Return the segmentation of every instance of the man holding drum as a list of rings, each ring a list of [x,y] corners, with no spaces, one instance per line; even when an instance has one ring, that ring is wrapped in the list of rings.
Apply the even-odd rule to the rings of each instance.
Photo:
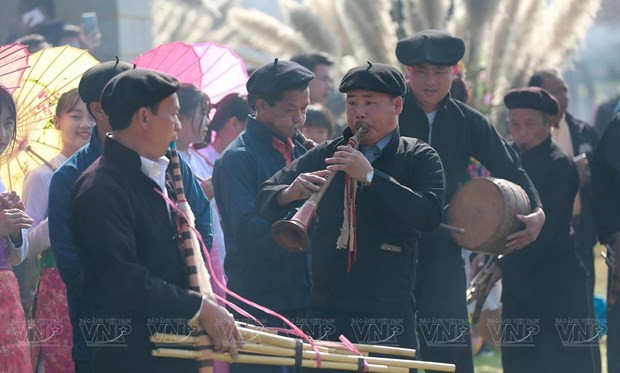
[[[390,65],[369,63],[349,70],[342,80],[339,90],[346,94],[346,110],[348,126],[342,137],[319,145],[268,180],[263,186],[257,197],[258,212],[273,220],[282,219],[290,209],[320,190],[329,172],[336,172],[317,208],[318,219],[312,232],[313,286],[310,296],[310,319],[320,323],[329,323],[334,329],[323,338],[337,339],[341,334],[353,342],[372,344],[387,344],[416,348],[415,315],[413,292],[419,231],[434,230],[440,224],[444,190],[443,169],[437,153],[428,145],[416,139],[401,137],[398,130],[398,115],[402,109],[402,98],[406,85],[403,75]],[[354,243],[340,248],[339,235],[348,228]],[[345,191],[352,193],[356,205],[345,208]],[[359,150],[347,144],[355,131],[359,142]],[[344,219],[343,210],[352,212],[349,219]],[[355,221],[354,225],[343,224],[346,220]]]
[[[589,317],[585,273],[576,255],[574,238],[570,232],[573,204],[579,185],[579,176],[573,160],[551,139],[549,117],[558,114],[558,104],[555,98],[542,88],[531,87],[509,91],[503,99],[509,110],[509,129],[514,141],[514,146],[521,156],[523,165],[538,191],[546,210],[546,221],[536,241],[521,250],[508,254],[498,263],[503,275],[502,341],[502,361],[504,372],[593,372],[593,343],[589,341],[594,325]],[[517,340],[516,333],[523,324],[519,320],[529,320],[530,335]]]
[[[410,89],[405,96],[399,126],[402,135],[418,138],[430,144],[440,155],[446,174],[446,203],[466,179],[469,160],[473,157],[480,161],[495,177],[512,181],[525,189],[531,202],[532,213],[526,216],[516,215],[525,225],[525,229],[507,237],[507,247],[512,250],[521,248],[534,241],[544,223],[544,213],[538,196],[534,187],[523,169],[516,154],[480,112],[450,97],[449,92],[453,78],[458,71],[457,64],[464,54],[465,48],[463,40],[443,31],[425,30],[398,42],[395,56],[406,66]],[[458,372],[473,372],[473,364],[470,335],[462,330],[469,327],[465,297],[465,277],[461,249],[452,239],[447,231],[437,230],[422,236],[420,243],[419,267],[416,284],[416,300],[419,312],[420,355],[426,360],[456,363]]]

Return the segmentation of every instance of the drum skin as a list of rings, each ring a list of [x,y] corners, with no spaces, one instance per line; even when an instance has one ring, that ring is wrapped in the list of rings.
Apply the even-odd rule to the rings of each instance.
[[[517,214],[526,215],[531,212],[530,200],[524,190],[519,186],[507,180],[489,177],[479,177],[471,180],[461,186],[451,199],[447,219],[449,225],[464,228],[466,232],[462,234],[451,232],[452,237],[457,244],[472,251],[488,255],[497,255],[509,253],[504,243],[507,236],[519,230],[523,229],[524,225],[516,218]]]

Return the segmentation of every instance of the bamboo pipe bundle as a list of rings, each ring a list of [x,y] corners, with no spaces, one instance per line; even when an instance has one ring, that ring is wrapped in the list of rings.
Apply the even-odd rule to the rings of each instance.
[[[291,366],[298,365],[310,368],[317,368],[319,358],[321,368],[357,371],[366,363],[370,372],[408,372],[408,368],[432,370],[446,372],[454,372],[456,367],[452,364],[447,364],[404,359],[358,356],[347,350],[345,346],[330,342],[330,349],[323,346],[313,346],[295,339],[271,334],[257,330],[240,327],[240,330],[246,341],[240,351],[247,353],[240,355],[239,359],[234,360],[227,354],[213,354],[212,359],[226,362]],[[415,350],[411,349],[371,345],[356,344],[355,346],[364,350],[361,354],[374,353],[389,354],[408,357],[415,357]],[[156,334],[151,337],[151,342],[173,344],[190,347],[198,343],[198,339],[190,336],[180,336],[165,334]],[[195,359],[199,352],[170,348],[160,348],[153,351],[153,356]],[[248,341],[246,336],[251,337]],[[315,350],[319,350],[319,355]]]
[[[229,363],[256,364],[265,365],[294,366],[298,365],[295,358],[285,357],[240,354],[235,361],[229,354],[212,353],[212,359],[218,361],[224,361]],[[192,351],[173,349],[158,349],[153,351],[153,356],[190,359],[197,359],[200,354],[196,351]],[[321,362],[320,368],[345,370],[354,371],[359,371],[359,367],[357,363],[345,363],[329,361]],[[408,368],[369,364],[369,368],[368,372],[405,373],[409,372]],[[317,368],[317,364],[316,360],[302,359],[300,366],[307,368]]]
[[[283,347],[295,347],[295,340],[288,337],[279,336],[277,343],[274,339],[270,339],[270,335],[266,335],[263,333],[268,333],[272,335],[278,332],[263,328],[261,328],[247,324],[241,323],[237,323],[238,327],[244,338],[251,340],[257,338],[266,337],[265,342]],[[352,344],[362,353],[377,353],[397,356],[412,357],[416,357],[416,350],[412,349],[378,345]],[[312,350],[318,347],[320,352],[329,352],[336,353],[334,350],[346,351],[347,353],[351,353],[344,345],[334,342],[329,342],[329,350],[323,350],[324,346],[316,346],[314,348],[310,345],[305,346],[303,350]],[[257,334],[253,336],[253,331]]]

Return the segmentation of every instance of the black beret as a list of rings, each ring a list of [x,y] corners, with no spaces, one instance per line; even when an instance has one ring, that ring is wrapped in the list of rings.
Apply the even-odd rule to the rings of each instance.
[[[465,51],[465,45],[463,39],[456,37],[445,31],[437,30],[425,30],[417,33],[409,38],[401,40],[397,43],[396,52],[396,56],[401,63],[408,66],[414,66],[426,63],[441,66],[451,66],[455,65],[463,58]]]
[[[246,85],[248,93],[252,95],[256,95],[269,94],[286,90],[307,83],[313,79],[314,75],[311,71],[295,62],[284,60],[279,60],[276,58],[273,63],[266,64],[256,69],[249,78]]]
[[[99,101],[103,89],[110,79],[124,71],[129,70],[134,68],[134,66],[128,63],[117,60],[115,61],[110,61],[98,64],[92,67],[83,73],[78,87],[78,91],[82,101],[88,103],[94,101]]]
[[[504,97],[504,103],[508,109],[523,108],[538,110],[551,115],[556,115],[559,111],[559,106],[557,100],[549,93],[545,90],[539,87],[529,87],[525,88],[515,89],[509,91]]]
[[[136,112],[139,108],[153,105],[158,103],[167,97],[173,94],[179,89],[180,85],[179,81],[175,78],[169,75],[151,70],[141,69],[132,69],[121,73],[112,78],[106,85],[103,90],[100,101],[104,111],[111,119],[124,115],[131,115]]]
[[[396,68],[390,65],[379,63],[374,64],[367,62],[368,65],[360,65],[349,70],[343,77],[338,90],[343,93],[357,89],[361,89],[384,93],[394,96],[400,96],[404,95],[406,88],[406,82],[402,73]]]

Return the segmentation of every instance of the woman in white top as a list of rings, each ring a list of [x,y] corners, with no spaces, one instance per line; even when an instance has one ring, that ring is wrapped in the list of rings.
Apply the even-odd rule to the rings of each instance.
[[[177,92],[180,105],[180,113],[179,118],[183,128],[178,132],[177,145],[178,151],[200,181],[201,186],[210,203],[212,228],[214,237],[209,256],[213,272],[211,276],[212,287],[218,295],[225,297],[225,293],[215,284],[214,278],[218,279],[221,283],[226,284],[226,278],[223,267],[225,251],[223,235],[219,215],[213,193],[211,178],[214,162],[217,155],[206,157],[199,151],[200,145],[195,146],[192,144],[198,144],[203,142],[205,138],[210,138],[208,115],[211,110],[211,104],[207,95],[196,87],[190,84],[183,84]],[[214,373],[228,373],[228,365],[222,362],[214,362]]]
[[[28,243],[24,229],[30,228],[33,220],[24,212],[25,208],[18,195],[14,192],[8,192],[0,179],[0,372],[32,372],[32,366],[25,317],[21,302],[17,280],[12,270],[12,266],[20,264],[26,257],[28,252]],[[15,140],[16,128],[16,108],[11,95],[4,87],[0,86],[0,154],[4,153],[10,144],[11,150]],[[9,157],[5,155],[0,160],[5,163]]]
[[[208,176],[207,181],[203,187],[208,197],[212,202],[212,208],[214,240],[219,249],[220,259],[223,265],[225,257],[225,248],[224,237],[221,225],[221,221],[213,193],[213,188],[211,182],[211,176],[213,172],[213,167],[216,159],[238,135],[245,130],[248,116],[251,112],[246,96],[233,93],[222,98],[214,107],[216,111],[210,124],[204,142],[192,144],[192,149],[198,153],[204,160]]]
[[[71,355],[72,337],[72,329],[69,317],[66,296],[66,288],[57,270],[50,242],[47,217],[48,213],[48,205],[49,187],[53,173],[58,168],[76,151],[90,141],[94,120],[87,110],[85,103],[80,98],[76,88],[63,94],[58,101],[54,118],[54,126],[60,131],[62,140],[62,151],[49,161],[50,165],[44,164],[28,172],[24,181],[23,196],[27,213],[33,218],[34,222],[28,234],[30,248],[29,257],[39,256],[40,278],[37,286],[36,299],[33,305],[34,320],[40,335],[34,334],[32,357],[34,366],[37,372],[74,372],[74,366]],[[48,343],[52,338],[55,343]]]
[[[196,87],[190,84],[182,84],[181,88],[177,91],[180,107],[179,119],[182,126],[181,130],[177,134],[177,150],[190,167],[200,182],[202,188],[210,202],[212,227],[215,229],[213,209],[213,195],[205,192],[212,188],[210,185],[210,168],[205,160],[189,145],[195,142],[201,142],[206,137],[208,122],[208,114],[211,109],[211,104],[207,95]],[[215,278],[225,285],[225,277],[222,263],[220,259],[220,247],[214,239],[209,255],[212,269],[211,277],[212,287],[217,294],[225,297],[225,293],[215,283]]]

